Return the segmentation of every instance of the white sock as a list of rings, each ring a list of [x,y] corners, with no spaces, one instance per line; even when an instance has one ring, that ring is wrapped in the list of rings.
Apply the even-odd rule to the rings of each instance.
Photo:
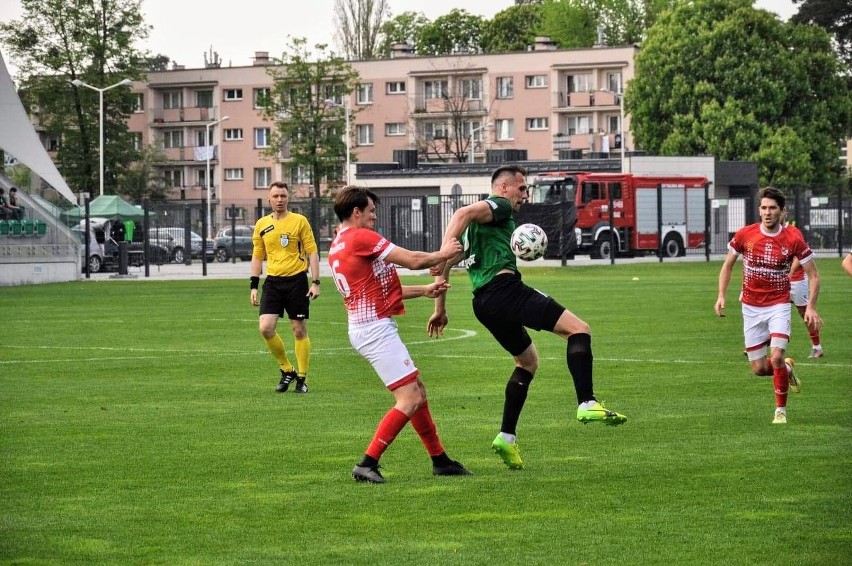
[[[782,413],[786,415],[786,407],[777,407],[775,412],[778,413]]]
[[[515,444],[516,442],[516,435],[501,432],[500,435],[507,443],[511,444]]]
[[[584,402],[579,405],[579,408],[584,410],[592,408],[597,402],[596,400],[591,400]]]
[[[815,345],[814,344],[813,349],[818,351],[822,351],[822,346],[820,345]]]

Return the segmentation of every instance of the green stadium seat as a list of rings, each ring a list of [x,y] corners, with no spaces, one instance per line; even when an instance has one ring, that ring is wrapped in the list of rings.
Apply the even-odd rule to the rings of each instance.
[[[34,224],[32,220],[28,219],[24,219],[20,221],[22,235],[27,236],[32,236],[34,233]]]
[[[8,221],[5,219],[0,219],[0,236],[4,236],[9,234],[10,227]]]
[[[13,236],[20,236],[22,231],[21,223],[18,219],[9,220],[9,234]]]
[[[35,235],[40,237],[46,235],[47,231],[47,225],[44,221],[40,220],[35,220]]]

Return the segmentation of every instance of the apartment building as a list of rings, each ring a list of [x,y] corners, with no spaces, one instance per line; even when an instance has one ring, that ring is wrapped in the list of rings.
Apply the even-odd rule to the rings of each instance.
[[[634,74],[635,46],[558,50],[545,38],[539,38],[530,51],[499,54],[460,54],[436,57],[416,57],[400,45],[391,59],[351,62],[360,77],[356,89],[344,100],[338,100],[342,113],[347,105],[351,115],[350,138],[351,162],[391,162],[396,150],[416,150],[420,162],[484,161],[487,149],[524,149],[530,159],[577,158],[605,154],[615,157],[633,148],[628,123],[624,116],[620,93]],[[308,194],[311,180],[306,172],[289,168],[286,147],[273,160],[265,155],[274,125],[261,117],[257,103],[273,84],[267,69],[272,63],[266,52],[257,52],[252,66],[179,69],[148,73],[147,81],[133,84],[137,110],[128,123],[139,147],[161,143],[167,159],[161,169],[176,201],[205,198],[209,173],[213,206],[220,210],[235,202],[255,201],[273,180],[288,181],[297,196]],[[342,159],[340,180],[345,178]]]

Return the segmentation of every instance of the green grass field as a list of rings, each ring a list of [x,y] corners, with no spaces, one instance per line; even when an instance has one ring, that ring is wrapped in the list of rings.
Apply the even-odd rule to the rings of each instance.
[[[349,475],[392,400],[366,362],[349,348],[342,301],[327,278],[311,313],[312,360],[309,395],[276,394],[277,370],[259,335],[246,280],[164,281],[95,281],[0,289],[0,427],[0,562],[8,564],[266,564],[839,564],[852,562],[852,284],[833,259],[821,262],[825,358],[808,361],[809,340],[796,313],[790,353],[796,358],[804,392],[790,397],[788,426],[771,426],[774,403],[771,379],[752,376],[743,357],[737,276],[729,292],[727,318],[713,316],[719,263],[646,264],[527,270],[524,277],[592,324],[598,398],[631,418],[623,427],[583,426],[575,420],[576,400],[565,364],[565,342],[546,332],[534,336],[542,360],[517,432],[527,469],[509,472],[489,448],[499,429],[505,383],[513,363],[472,316],[467,275],[456,273],[449,300],[451,330],[440,340],[429,339],[424,332],[432,301],[408,301],[408,313],[397,322],[427,385],[432,412],[450,456],[463,462],[475,476],[436,478],[418,438],[408,426],[382,459],[386,486],[355,484]],[[278,327],[292,353],[292,337],[286,322]]]

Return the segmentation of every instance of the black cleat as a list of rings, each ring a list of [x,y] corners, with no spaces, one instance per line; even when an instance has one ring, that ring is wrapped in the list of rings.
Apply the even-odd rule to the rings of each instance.
[[[474,474],[465,468],[459,461],[451,461],[447,466],[433,466],[433,474],[437,476],[447,476],[470,475]]]
[[[352,471],[352,476],[356,482],[377,483],[375,484],[387,483],[379,471],[379,466],[371,467],[356,465]]]
[[[308,387],[305,382],[306,378],[302,377],[296,379],[296,385],[294,391],[296,393],[303,394],[308,392]]]
[[[290,385],[293,380],[297,379],[297,373],[292,370],[286,373],[284,370],[280,370],[282,376],[279,383],[276,387],[276,392],[282,393],[287,391]]]

